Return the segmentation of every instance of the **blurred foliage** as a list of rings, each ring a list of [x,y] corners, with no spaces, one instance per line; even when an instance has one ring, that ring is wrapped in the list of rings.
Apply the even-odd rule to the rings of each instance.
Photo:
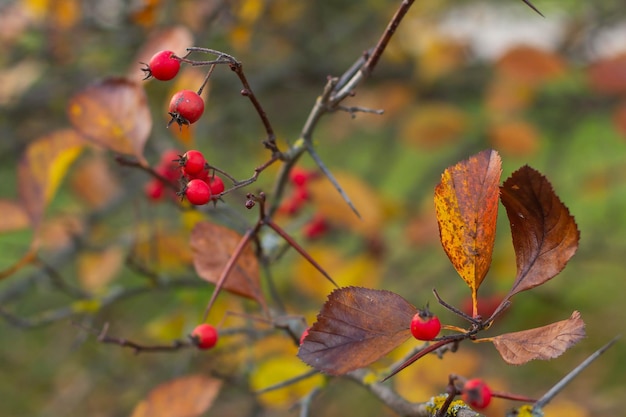
[[[432,287],[453,304],[462,306],[469,294],[440,247],[432,200],[434,187],[445,167],[491,146],[503,156],[503,178],[525,163],[545,174],[578,223],[581,235],[579,252],[559,276],[538,290],[517,296],[497,331],[512,331],[563,319],[578,308],[587,324],[588,339],[557,360],[509,368],[491,352],[465,345],[459,354],[417,363],[392,381],[411,400],[426,400],[443,389],[449,372],[484,376],[496,388],[538,397],[575,365],[617,333],[626,333],[621,299],[626,289],[626,63],[626,14],[621,0],[533,1],[546,17],[541,18],[518,1],[426,1],[416,2],[373,75],[347,104],[385,110],[384,115],[339,113],[323,119],[314,135],[318,152],[343,185],[364,217],[358,222],[322,178],[312,184],[313,202],[301,216],[278,218],[279,224],[303,242],[302,226],[318,210],[330,220],[331,232],[305,246],[341,285],[361,285],[394,290],[418,306],[429,302],[445,323],[457,320],[433,302]],[[0,321],[1,416],[126,416],[158,384],[188,373],[248,375],[251,381],[233,378],[206,415],[288,415],[287,407],[310,388],[311,381],[282,393],[257,398],[248,391],[275,383],[281,357],[293,361],[295,350],[290,339],[244,317],[227,317],[225,326],[250,326],[273,335],[256,343],[240,333],[209,354],[184,350],[174,353],[132,355],[128,349],[97,343],[96,338],[72,323],[99,329],[110,321],[112,335],[157,343],[184,337],[197,323],[212,290],[191,268],[188,234],[201,214],[179,210],[175,204],[150,204],[142,193],[149,176],[140,171],[117,165],[110,154],[91,146],[73,164],[65,180],[49,179],[52,188],[60,186],[41,223],[39,261],[0,281],[0,307],[26,322]],[[307,115],[329,74],[338,76],[375,42],[398,4],[394,1],[186,0],[173,1],[19,0],[0,3],[0,130],[4,139],[0,143],[0,271],[11,266],[27,252],[33,235],[18,204],[17,164],[27,145],[69,124],[66,112],[69,97],[107,75],[141,76],[139,61],[150,56],[149,45],[169,40],[181,55],[190,44],[222,50],[242,60],[248,77],[276,129],[281,147],[297,139]],[[200,148],[213,163],[238,178],[246,178],[268,155],[259,143],[264,133],[250,105],[239,96],[240,84],[230,72],[218,68],[211,80],[205,117],[190,130],[165,129],[168,97],[174,91],[203,78],[191,68],[170,83],[144,83],[154,124],[144,154],[153,165],[166,149]],[[546,411],[552,416],[622,415],[620,395],[626,387],[626,353],[620,344],[581,374]],[[290,250],[274,264],[272,275],[290,313],[312,321],[330,288]],[[388,415],[392,414],[355,384],[334,380],[313,403],[313,415]],[[493,264],[480,293],[487,297],[507,292],[516,270],[508,229],[499,227]],[[112,294],[125,288],[150,288],[147,270],[191,283],[158,291],[144,290],[106,306],[72,301],[76,293]],[[257,215],[242,210],[242,193],[235,193],[213,212],[213,220],[240,231]],[[226,311],[255,312],[253,305],[223,293],[209,320],[219,322]],[[270,190],[276,172],[273,166],[249,190]],[[306,370],[296,362],[282,374],[285,378]],[[500,415],[510,404],[501,401],[488,415]],[[258,411],[261,404],[280,405],[280,410]],[[56,319],[64,307],[79,315]],[[305,155],[300,164],[313,169],[315,164]]]

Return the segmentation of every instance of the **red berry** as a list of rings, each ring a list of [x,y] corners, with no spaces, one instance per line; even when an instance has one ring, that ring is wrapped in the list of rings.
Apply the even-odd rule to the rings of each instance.
[[[437,316],[435,316],[426,308],[424,309],[419,309],[412,319],[411,324],[411,331],[414,337],[418,340],[426,341],[433,340],[439,333],[441,329],[441,323]]]
[[[465,382],[462,392],[462,397],[466,404],[475,409],[484,409],[489,405],[492,397],[492,392],[488,385],[481,379],[477,378],[475,379],[471,379]]]
[[[159,200],[163,195],[165,187],[163,183],[157,179],[153,179],[147,183],[144,190],[146,194],[146,196],[152,200]]]
[[[297,186],[300,187],[304,186],[308,181],[310,177],[311,179],[311,174],[307,170],[298,167],[294,167],[290,172],[289,178],[292,183]]]
[[[310,328],[311,327],[307,327],[303,332],[300,338],[299,343],[301,346],[304,341],[304,339],[308,336]]]
[[[183,168],[183,172],[187,175],[192,176],[196,176],[204,171],[205,167],[206,161],[203,155],[200,151],[194,150],[190,150],[183,155],[180,160],[180,164]]]
[[[220,177],[214,175],[214,176],[210,177],[209,181],[209,185],[212,196],[219,196],[225,189],[224,183]]]
[[[206,204],[210,201],[211,197],[211,192],[208,184],[206,184],[203,180],[197,179],[193,179],[188,182],[184,190],[184,193],[190,203],[196,205],[202,205]]]
[[[194,342],[199,349],[209,349],[215,346],[218,340],[218,333],[216,329],[212,325],[204,323],[197,326],[192,332],[191,336]]]
[[[175,94],[171,99],[168,111],[172,118],[169,124],[176,122],[179,126],[192,124],[199,120],[204,110],[204,101],[196,92],[189,90],[181,90]]]
[[[311,221],[304,226],[303,232],[306,238],[310,239],[314,239],[322,236],[329,231],[329,226],[328,222],[324,217],[320,215],[316,215]]]
[[[180,68],[180,59],[175,56],[174,52],[168,50],[164,50],[153,55],[146,67],[141,69],[146,73],[145,80],[151,77],[163,81],[170,80],[176,76]]]

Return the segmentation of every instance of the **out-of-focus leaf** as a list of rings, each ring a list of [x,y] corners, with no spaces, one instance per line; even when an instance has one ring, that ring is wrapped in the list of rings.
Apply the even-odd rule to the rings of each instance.
[[[158,386],[151,391],[134,409],[130,417],[197,417],[202,415],[211,407],[221,388],[222,381],[202,375],[190,375],[169,381]]]
[[[40,78],[44,71],[44,64],[29,58],[18,62],[11,66],[4,69],[0,70],[0,96],[0,105],[7,105],[12,101],[17,99],[35,83]]]
[[[342,375],[353,370],[369,365],[385,355],[408,339],[410,335],[410,321],[418,310],[403,298],[393,292],[357,287],[346,287],[332,291],[300,348],[298,355],[303,361],[320,371],[333,375]]]
[[[192,257],[190,249],[188,233],[182,230],[172,230],[163,225],[150,223],[141,225],[139,232],[139,236],[133,250],[133,259],[142,265],[147,265],[153,271],[176,273],[186,270],[192,262]]]
[[[5,200],[0,200],[0,233],[18,230],[28,227],[30,223],[28,215],[22,206],[15,201]]]
[[[509,120],[504,122],[498,123],[491,126],[488,133],[490,140],[494,147],[504,154],[508,154],[514,156],[528,156],[536,152],[539,147],[539,134],[535,126],[523,120]]]
[[[514,173],[506,180],[501,188],[501,200],[506,209],[511,229],[516,258],[517,270],[516,279],[506,299],[520,292],[541,285],[559,273],[578,249],[579,233],[575,221],[566,207],[555,194],[551,185],[543,175],[528,166],[524,166]]]
[[[117,181],[112,174],[109,166],[101,154],[80,161],[72,172],[71,179],[71,184],[75,194],[93,208],[100,208],[111,202],[120,192],[120,187]]]
[[[584,323],[579,312],[575,310],[569,319],[557,322],[541,327],[513,333],[506,333],[492,338],[491,340],[503,359],[508,363],[514,365],[520,365],[536,359],[546,360],[558,357],[568,349],[585,337]]]
[[[141,82],[146,74],[140,69],[144,66],[139,63],[148,63],[151,57],[156,53],[162,50],[171,50],[176,54],[182,56],[186,54],[186,48],[191,47],[194,41],[193,36],[190,30],[182,25],[169,28],[154,32],[150,36],[140,49],[135,58],[131,63],[127,75],[128,79],[137,82]],[[185,88],[189,88],[187,85]]]
[[[68,107],[68,115],[72,124],[82,135],[112,151],[135,156],[142,162],[146,163],[142,153],[152,127],[152,120],[145,93],[140,84],[124,78],[109,78],[85,88],[76,94],[70,99]]]
[[[467,130],[469,123],[468,117],[464,111],[452,105],[445,103],[424,103],[416,107],[409,115],[402,128],[401,136],[406,143],[417,146],[421,148],[434,149],[452,143],[460,138],[463,133]]]
[[[618,106],[615,111],[613,115],[613,119],[617,129],[625,139],[626,137],[626,102],[624,102]]]
[[[195,270],[201,278],[216,285],[225,267],[242,238],[238,233],[225,227],[207,222],[198,222],[191,232],[191,245]],[[255,300],[263,304],[264,300],[260,286],[259,265],[253,249],[249,243],[244,248],[223,286],[224,289],[235,294]]]
[[[77,260],[78,264],[78,278],[82,287],[91,292],[96,292],[101,290],[108,285],[121,269],[124,264],[125,256],[125,251],[120,247],[116,246],[112,246],[101,251],[83,252]]]
[[[495,76],[491,81],[486,90],[485,105],[489,111],[489,116],[498,116],[502,114],[511,114],[527,108],[532,102],[536,94],[536,89],[523,82],[511,78],[506,76]]]
[[[79,155],[85,143],[81,136],[71,129],[65,129],[40,138],[30,144],[26,149],[19,162],[17,175],[20,200],[30,219],[32,227],[36,229],[39,225],[46,207],[54,195],[71,164]]]
[[[461,67],[467,58],[467,46],[459,40],[445,36],[433,31],[431,36],[424,41],[419,57],[418,67],[420,78],[426,81],[434,81],[451,73]]]
[[[333,186],[325,177],[308,183],[309,191],[317,212],[326,219],[334,226],[346,228],[352,231],[371,237],[379,235],[384,218],[384,210],[380,196],[374,189],[362,180],[351,174],[343,172],[332,172],[338,182],[350,198],[362,217],[357,217]]]
[[[477,291],[489,269],[491,262],[495,237],[501,169],[501,159],[495,150],[486,150],[445,170],[435,190],[435,205],[441,240],[444,249],[450,260],[459,274],[472,290],[474,314],[477,314]]]
[[[592,88],[599,93],[610,94],[621,94],[626,93],[626,52],[613,57],[602,59],[595,62],[588,70],[588,75]]]
[[[496,64],[496,68],[500,73],[512,78],[534,85],[557,77],[564,73],[566,68],[565,61],[557,55],[551,52],[539,49],[535,47],[525,45],[521,45],[510,49],[500,58]]]
[[[143,0],[141,5],[137,9],[132,11],[130,15],[130,20],[134,23],[141,26],[148,28],[154,26],[158,19],[159,14],[162,4],[162,0]]]

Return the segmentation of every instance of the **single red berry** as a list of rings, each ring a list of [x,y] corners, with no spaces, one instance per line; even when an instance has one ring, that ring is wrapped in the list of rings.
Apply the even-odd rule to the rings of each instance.
[[[164,192],[165,186],[162,182],[156,179],[153,179],[147,183],[144,190],[147,197],[154,201],[158,200],[162,197]]]
[[[204,171],[206,162],[202,152],[195,150],[189,150],[180,158],[179,162],[183,169],[184,174],[190,176],[197,176]]]
[[[492,392],[488,385],[481,379],[476,378],[466,381],[462,390],[462,397],[466,404],[475,409],[484,409],[489,405],[492,397]]]
[[[307,327],[303,332],[300,338],[299,343],[301,346],[304,341],[304,339],[308,336],[310,328],[311,327]]]
[[[311,173],[303,168],[295,167],[290,171],[289,179],[295,186],[301,187],[305,185],[311,177]]]
[[[319,238],[320,237],[327,233],[330,227],[328,221],[324,217],[320,215],[316,215],[311,221],[304,226],[303,232],[306,238],[311,239]]]
[[[184,190],[184,193],[190,203],[196,205],[202,205],[206,204],[210,201],[211,197],[211,191],[208,184],[206,184],[203,180],[197,179],[193,179],[188,182]]]
[[[225,186],[222,179],[220,177],[214,175],[214,176],[210,177],[209,181],[209,185],[212,196],[218,197],[225,189]]]
[[[419,309],[412,319],[411,324],[411,331],[414,337],[418,340],[426,341],[433,340],[439,333],[441,329],[441,324],[439,318],[431,313],[427,307],[424,309]]]
[[[215,346],[219,338],[217,329],[213,326],[209,324],[204,323],[197,326],[193,331],[191,337],[194,342],[199,349],[209,349]]]
[[[176,122],[179,126],[192,124],[199,120],[204,111],[204,101],[196,92],[189,90],[181,90],[172,97],[170,102],[168,112],[172,118],[168,125],[174,122]]]
[[[180,59],[175,56],[174,52],[168,50],[164,50],[153,55],[146,67],[141,69],[147,74],[144,80],[153,77],[158,80],[165,81],[173,79],[179,71],[180,67]]]

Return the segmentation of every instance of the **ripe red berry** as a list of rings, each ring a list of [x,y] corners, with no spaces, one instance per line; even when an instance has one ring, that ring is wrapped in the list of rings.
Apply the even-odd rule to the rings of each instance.
[[[209,181],[209,185],[212,196],[216,197],[220,195],[225,189],[224,183],[220,177],[214,175],[214,176],[210,177]]]
[[[168,125],[174,122],[180,125],[179,126],[192,124],[199,120],[203,113],[204,109],[204,101],[196,92],[189,90],[181,90],[172,97],[170,102],[168,112],[172,118]]]
[[[154,201],[158,200],[162,197],[164,192],[165,186],[162,182],[157,179],[153,179],[147,183],[144,190],[147,197]]]
[[[196,345],[200,349],[209,349],[215,346],[219,338],[217,330],[212,325],[204,323],[197,326],[193,331],[191,337]]]
[[[307,170],[298,167],[294,167],[290,172],[289,178],[292,183],[297,186],[300,187],[305,186],[311,175]]]
[[[426,341],[433,340],[439,333],[441,329],[441,323],[437,316],[435,316],[426,308],[424,309],[419,309],[412,319],[411,324],[411,331],[414,337],[418,340]]]
[[[202,205],[206,204],[210,201],[211,197],[211,191],[209,185],[202,180],[198,179],[193,179],[188,182],[184,190],[184,193],[190,203],[196,205]]]
[[[318,214],[308,223],[304,227],[303,231],[304,235],[307,239],[313,239],[318,238],[322,236],[328,232],[330,226],[327,220],[322,216]]]
[[[174,52],[168,50],[164,50],[153,55],[146,67],[141,69],[146,73],[145,79],[152,77],[159,80],[164,81],[170,80],[176,76],[180,68],[180,59],[175,56]]]
[[[200,174],[204,170],[206,161],[201,151],[193,150],[189,150],[183,155],[179,161],[183,169],[184,174],[190,176],[196,176]]]
[[[466,381],[462,390],[462,397],[466,404],[475,409],[484,409],[489,405],[492,397],[492,392],[488,385],[481,379],[476,378]]]

